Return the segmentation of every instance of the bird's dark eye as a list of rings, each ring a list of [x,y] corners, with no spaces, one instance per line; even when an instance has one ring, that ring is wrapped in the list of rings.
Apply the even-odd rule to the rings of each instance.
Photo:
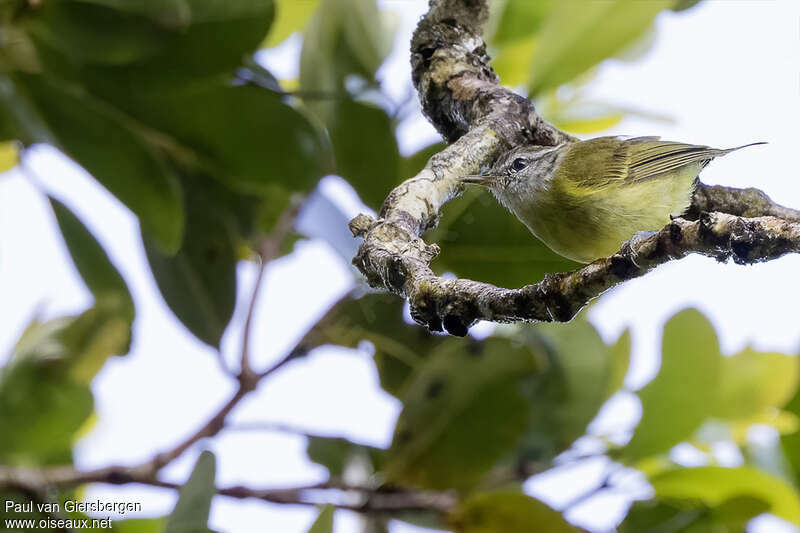
[[[527,165],[527,161],[523,158],[518,158],[513,161],[511,165],[511,169],[516,172],[523,170]]]

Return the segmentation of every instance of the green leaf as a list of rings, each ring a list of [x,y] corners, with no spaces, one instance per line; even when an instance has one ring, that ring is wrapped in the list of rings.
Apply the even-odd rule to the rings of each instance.
[[[748,347],[732,357],[724,358],[721,370],[719,393],[722,400],[713,414],[717,417],[731,420],[753,418],[761,414],[767,409],[781,407],[791,399],[797,389],[799,369],[797,357],[778,353],[767,353],[757,352]]]
[[[9,141],[0,143],[0,172],[4,172],[13,168],[19,163],[19,146],[17,142],[13,141]]]
[[[372,516],[364,519],[363,522],[363,527],[360,533],[389,533],[389,522],[386,518],[380,517],[376,517]]]
[[[265,42],[263,44],[264,47],[273,47],[282,42],[293,33],[297,31],[302,31],[318,4],[320,0],[277,0],[277,12],[276,19]]]
[[[543,450],[546,457],[552,457],[569,447],[576,439],[584,434],[588,425],[594,418],[604,403],[621,385],[620,374],[624,380],[630,353],[630,340],[626,331],[613,346],[606,345],[595,328],[581,315],[568,324],[538,324],[525,332],[530,344],[536,346],[543,341],[551,354],[549,374],[535,394],[533,401],[541,405],[533,413],[534,422],[525,438],[535,445],[525,453],[530,455],[540,442],[553,441],[552,450]],[[534,453],[533,458],[542,459]]]
[[[358,192],[360,198],[369,206],[375,209],[379,208],[389,192],[399,182],[397,173],[399,158],[399,153],[391,118],[379,107],[363,103],[346,100],[335,106],[329,128],[338,174],[347,180]]]
[[[172,311],[197,338],[214,347],[218,347],[221,337],[233,314],[236,297],[236,271],[235,222],[226,205],[220,201],[225,197],[214,186],[203,182],[203,175],[188,176],[194,186],[186,187],[187,217],[186,232],[179,251],[173,255],[165,255],[143,234],[143,239],[149,264],[162,295]]]
[[[309,191],[326,172],[329,151],[320,134],[302,114],[283,102],[280,95],[256,86],[226,86],[214,83],[193,86],[181,89],[141,92],[134,94],[108,93],[116,102],[141,121],[172,138],[184,151],[188,149],[195,159],[195,164],[227,186],[239,192],[267,196],[273,193],[276,184],[290,191]]]
[[[618,529],[619,533],[661,532],[680,533],[706,533],[711,531],[730,532],[746,531],[746,523],[753,518],[769,510],[769,504],[760,499],[749,496],[739,496],[728,499],[716,506],[710,506],[693,499],[680,500],[670,499],[660,499],[635,502]]]
[[[459,505],[448,519],[456,533],[504,533],[530,531],[538,531],[550,533],[575,533],[581,530],[569,524],[561,514],[540,501],[516,491],[496,491],[475,494]]]
[[[71,3],[83,3],[106,7],[124,13],[142,15],[166,28],[182,28],[190,23],[192,14],[189,0],[67,0]]]
[[[553,11],[555,2],[551,0],[540,0],[536,1],[524,0],[506,0],[503,5],[496,28],[488,41],[493,46],[501,46],[529,38],[538,33]]]
[[[73,441],[92,413],[93,400],[89,384],[109,356],[126,349],[130,334],[130,323],[119,316],[118,301],[109,304],[99,299],[93,308],[75,317],[65,317],[42,323],[33,321],[21,336],[8,363],[0,371],[0,433],[5,436],[0,441],[0,463],[25,465],[69,462]]]
[[[718,390],[723,363],[714,329],[705,317],[696,309],[683,310],[671,318],[664,327],[660,370],[657,376],[638,393],[642,404],[642,417],[630,441],[622,452],[622,459],[627,462],[634,462],[650,455],[667,451],[676,444],[692,436],[695,430],[713,413],[719,397]]]
[[[118,65],[122,66],[151,57],[163,46],[169,35],[166,29],[152,20],[133,11],[116,9],[94,2],[67,0],[53,0],[42,4],[36,11],[29,11],[30,15],[22,20],[23,27],[37,40],[60,52],[71,61],[79,63]]]
[[[620,123],[625,116],[622,112],[610,112],[609,114],[600,116],[575,118],[571,117],[564,117],[553,123],[557,127],[566,131],[577,134],[584,134],[600,132],[611,128]]]
[[[118,533],[160,533],[164,530],[164,526],[166,521],[164,518],[155,518],[151,519],[127,519],[113,522],[112,530]]]
[[[126,283],[100,244],[91,233],[75,215],[63,204],[50,196],[50,203],[69,252],[75,266],[87,287],[92,293],[95,299],[109,302],[118,301],[121,316],[132,323],[135,315],[134,304]]]
[[[460,198],[446,204],[443,210],[440,225],[429,233],[430,240],[440,243],[442,251],[432,264],[436,272],[453,272],[459,277],[479,280],[507,287],[518,287],[540,281],[546,274],[572,270],[579,267],[577,263],[557,255],[531,234],[523,224],[499,205],[489,192],[475,189],[468,191]]]
[[[731,357],[722,357],[713,328],[697,310],[685,310],[674,316],[665,326],[662,353],[662,367],[658,375],[639,392],[642,405],[642,417],[630,442],[622,451],[620,456],[623,461],[634,462],[649,456],[667,451],[679,442],[690,439],[705,421],[717,420],[726,422],[734,433],[734,440],[742,440],[748,426],[757,423],[766,423],[780,415],[779,408],[785,404],[797,388],[798,374],[797,358],[781,354],[756,352],[749,347]]]
[[[52,144],[57,144],[48,127],[30,99],[20,92],[19,88],[10,77],[4,74],[0,74],[0,134],[3,140],[20,141],[24,147],[39,142],[46,142]]]
[[[174,80],[182,83],[188,78],[224,73],[232,74],[242,63],[244,56],[256,50],[267,34],[274,16],[273,0],[187,0],[191,16],[189,25],[176,32],[158,56],[121,72],[118,68],[113,74],[122,74],[124,78],[132,82],[148,80],[159,82]]]
[[[537,100],[537,109],[544,118],[561,129],[579,134],[585,134],[599,132],[617,125],[625,117],[636,117],[659,122],[670,122],[669,117],[607,102],[584,100],[578,95],[563,99],[558,96],[558,92],[554,90]]]
[[[349,465],[357,464],[362,467],[367,465],[368,469],[367,475],[381,468],[384,461],[385,450],[355,443],[344,438],[313,436],[308,436],[307,453],[310,460],[327,468],[331,477],[341,478]]]
[[[795,483],[800,483],[800,431],[796,426],[793,431],[781,436],[781,446],[785,455],[786,459],[790,465],[795,479]],[[796,416],[800,417],[800,389],[798,389],[792,399],[786,404],[785,409]]]
[[[28,361],[6,365],[0,377],[0,428],[5,436],[0,444],[0,460],[5,464],[28,465],[45,464],[52,462],[70,451],[77,432],[89,417],[93,409],[93,399],[89,385],[71,380],[56,369],[48,369],[45,361]]]
[[[371,83],[375,73],[391,48],[392,33],[383,23],[375,0],[320,0],[319,6],[306,27],[301,55],[299,82],[300,90],[334,95],[345,93],[345,79],[350,75],[358,76]],[[329,122],[335,103],[314,102],[307,104],[325,123]]]
[[[527,346],[515,344],[506,339],[490,338],[481,343],[453,339],[437,348],[414,375],[403,394],[404,406],[397,423],[386,469],[386,480],[438,489],[452,488],[464,489],[476,485],[497,462],[517,445],[524,431],[531,407],[523,394],[524,385],[539,373],[540,363],[535,353]]]
[[[675,11],[682,11],[690,8],[698,4],[702,0],[677,0],[672,8]]]
[[[716,506],[735,497],[748,496],[762,500],[770,505],[770,512],[797,525],[800,525],[800,497],[793,487],[782,480],[750,467],[728,468],[713,466],[692,468],[681,468],[665,472],[649,478],[658,498],[685,499],[697,499],[710,506]]]
[[[322,507],[319,515],[308,531],[308,533],[333,533],[335,507],[331,505],[327,505]]]
[[[530,68],[528,86],[531,94],[539,94],[544,90],[554,88],[573,79],[588,69],[619,51],[646,32],[659,12],[674,6],[675,0],[655,0],[647,1],[623,0],[612,0],[603,2],[559,2],[539,34],[538,42]]]
[[[355,348],[362,341],[366,340],[372,343],[375,349],[373,357],[378,371],[382,387],[391,394],[401,397],[407,380],[413,371],[421,366],[423,362],[435,348],[445,341],[446,337],[431,334],[423,328],[405,323],[403,319],[403,300],[394,295],[380,294],[369,294],[359,298],[346,298],[339,302],[312,328],[303,341],[304,348],[309,349],[324,344],[333,344]]]
[[[166,165],[132,126],[130,119],[79,89],[56,83],[44,77],[20,74],[17,78],[18,85],[29,94],[62,151],[84,167],[97,180],[124,203],[138,216],[145,231],[154,238],[163,249],[173,251],[177,249],[183,229],[183,214],[177,181]]]
[[[101,50],[88,53],[81,39],[72,43],[78,54],[62,46],[62,32],[47,20],[35,20],[39,32],[36,44],[49,69],[64,72],[64,55],[69,56],[79,69],[70,73],[97,83],[113,82],[126,91],[148,90],[186,85],[204,79],[209,81],[216,75],[232,76],[247,54],[255,51],[263,40],[271,24],[274,12],[273,0],[172,0],[160,8],[159,3],[151,0],[128,2],[117,0],[89,0],[92,4],[76,10],[74,5],[83,5],[86,0],[55,0],[69,5],[67,11],[79,37],[88,42],[95,41]],[[118,19],[133,25],[132,36],[116,29],[123,24]],[[101,45],[110,50],[122,49],[127,55],[120,52],[108,59]],[[97,34],[104,26],[95,21],[109,17],[113,23]],[[157,38],[136,37],[136,32],[141,33],[152,31]],[[127,49],[137,45],[143,49],[134,54]],[[87,16],[86,11],[101,12],[97,17]]]
[[[179,491],[179,498],[173,511],[166,521],[165,533],[183,533],[208,532],[208,520],[212,499],[216,492],[215,485],[215,477],[216,465],[214,453],[205,450],[200,455],[188,480]]]
[[[526,85],[529,79],[530,65],[533,60],[537,45],[537,38],[534,36],[523,39],[514,41],[504,45],[493,55],[492,66],[495,71],[504,85],[517,87]]]

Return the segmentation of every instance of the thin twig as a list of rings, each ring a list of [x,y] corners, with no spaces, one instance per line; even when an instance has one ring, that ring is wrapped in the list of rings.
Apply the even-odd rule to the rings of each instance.
[[[268,375],[267,373],[256,373],[251,366],[250,357],[250,342],[252,325],[259,293],[264,277],[266,266],[279,255],[281,248],[292,229],[302,204],[302,197],[296,196],[290,200],[290,206],[283,211],[269,235],[262,240],[258,250],[259,266],[252,293],[249,302],[243,331],[239,378],[240,382],[247,381],[259,381]]]
[[[337,508],[363,513],[382,513],[424,510],[438,512],[446,512],[456,504],[456,496],[453,492],[419,491],[393,487],[350,485],[337,480],[298,487],[260,489],[241,486],[220,487],[216,490],[217,494],[239,499],[257,499],[274,503],[303,505],[307,506],[332,505]],[[174,490],[180,489],[181,485],[157,479],[152,473],[136,472],[124,467],[111,467],[82,473],[70,467],[59,467],[36,470],[0,466],[0,490],[35,491],[43,487],[72,487],[87,483],[127,484],[134,483]],[[358,503],[349,503],[353,498],[336,498],[343,493],[360,495]]]

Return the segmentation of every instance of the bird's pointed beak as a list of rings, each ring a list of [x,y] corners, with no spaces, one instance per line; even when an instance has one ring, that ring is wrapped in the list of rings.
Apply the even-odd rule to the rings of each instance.
[[[466,175],[461,178],[462,183],[469,184],[484,186],[489,186],[497,180],[500,176],[484,175]]]

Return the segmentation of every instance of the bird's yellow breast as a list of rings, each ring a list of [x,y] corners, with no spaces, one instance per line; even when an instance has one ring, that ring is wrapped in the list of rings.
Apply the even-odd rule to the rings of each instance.
[[[536,236],[557,253],[576,261],[587,263],[601,257],[606,257],[618,251],[621,245],[638,231],[658,231],[670,221],[670,215],[678,216],[687,209],[691,201],[695,179],[701,168],[700,163],[693,163],[656,179],[635,183],[613,183],[600,189],[587,191],[575,186],[574,182],[556,174],[550,187],[516,214]]]

